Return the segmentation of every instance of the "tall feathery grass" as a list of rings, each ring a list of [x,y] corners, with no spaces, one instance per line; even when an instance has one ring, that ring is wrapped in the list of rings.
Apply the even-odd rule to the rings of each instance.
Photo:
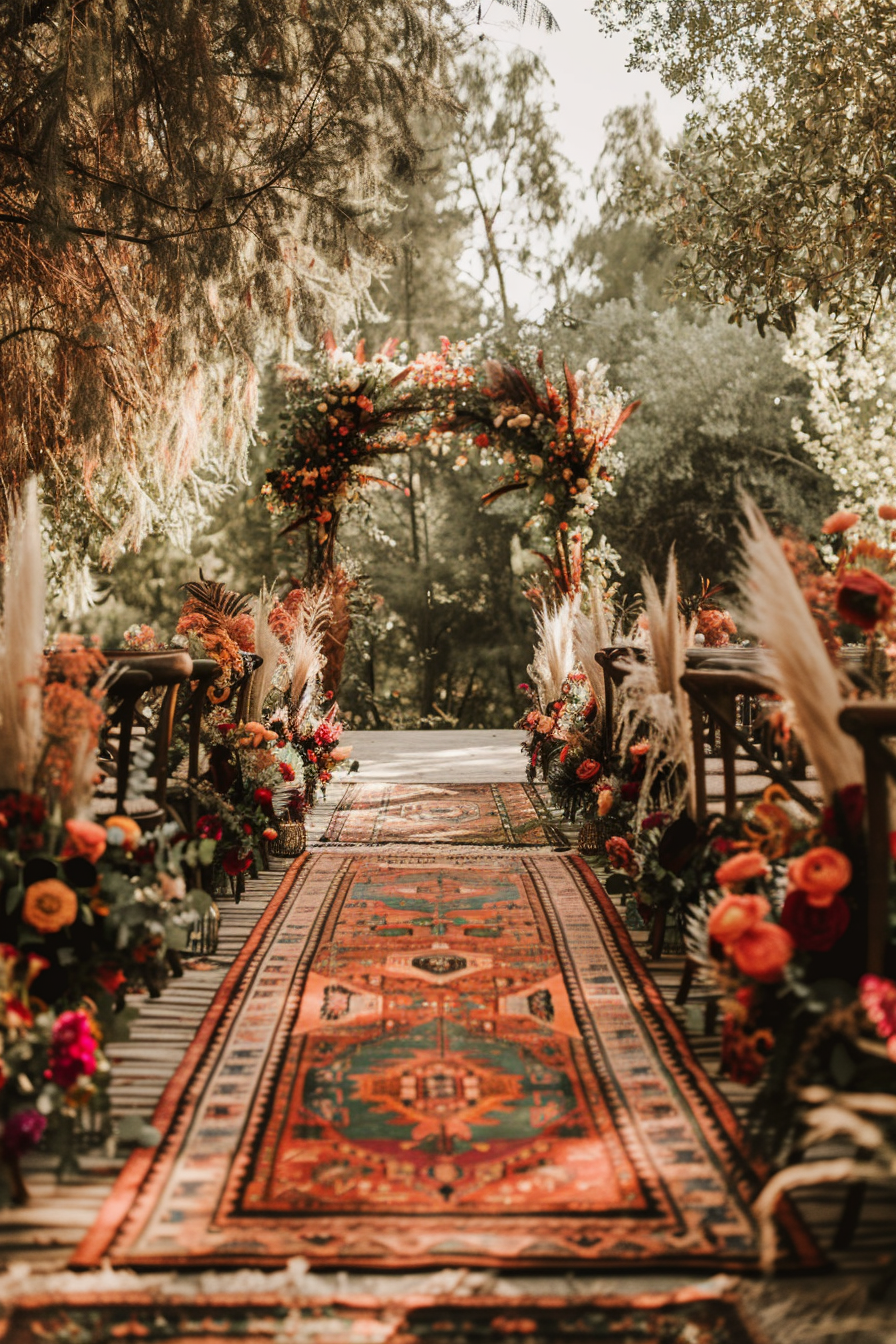
[[[590,586],[587,614],[582,611],[576,613],[573,624],[572,640],[574,657],[581,666],[588,682],[597,707],[597,723],[599,728],[603,723],[605,712],[605,691],[602,671],[596,661],[597,653],[611,644],[610,624],[603,589],[599,581]]]
[[[540,705],[544,709],[561,698],[563,683],[575,666],[575,655],[573,647],[573,629],[578,607],[578,597],[565,596],[554,606],[546,606],[535,612],[538,641],[529,671],[537,689]]]
[[[267,697],[273,687],[283,648],[269,624],[269,618],[276,601],[276,595],[267,588],[265,580],[254,602],[254,644],[256,654],[263,659],[263,663],[254,674],[251,685],[247,711],[250,722],[259,720]]]
[[[32,790],[42,748],[42,697],[40,675],[45,637],[46,582],[40,540],[40,519],[36,478],[31,478],[25,488],[21,507],[13,506],[9,519],[2,622],[0,629],[0,789]]]
[[[294,722],[298,725],[312,704],[319,688],[324,666],[324,643],[331,612],[331,598],[327,587],[306,590],[288,653],[290,712]]]
[[[744,501],[745,523],[741,530],[743,548],[740,579],[743,606],[739,620],[768,646],[771,682],[791,708],[796,734],[816,771],[826,800],[840,789],[863,780],[863,761],[859,745],[839,727],[838,717],[844,703],[845,682],[832,663],[808,605],[782,549],[753,500]]]
[[[635,828],[654,805],[653,790],[659,785],[658,806],[677,816],[685,807],[692,817],[696,811],[693,746],[688,698],[680,683],[686,667],[686,650],[693,641],[694,623],[688,623],[680,613],[677,562],[671,550],[667,565],[665,591],[662,598],[653,576],[644,573],[642,580],[648,632],[645,661],[628,660],[622,691],[620,751],[624,753],[643,729],[647,728],[650,745],[645,760],[645,773],[635,818]]]

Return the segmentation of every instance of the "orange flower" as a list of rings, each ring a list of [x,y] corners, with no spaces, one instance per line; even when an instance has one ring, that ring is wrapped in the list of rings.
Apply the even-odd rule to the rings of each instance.
[[[795,945],[791,935],[780,925],[767,922],[761,922],[741,936],[728,950],[738,970],[743,974],[762,983],[773,983],[781,979],[785,968],[793,956]]]
[[[766,860],[757,850],[748,850],[737,854],[722,864],[715,872],[715,880],[721,887],[741,883],[766,876],[769,870]]]
[[[878,508],[878,514],[881,519],[885,521],[891,521],[896,520],[896,505],[882,504]]]
[[[576,776],[580,781],[585,782],[592,780],[601,772],[601,764],[594,759],[588,758],[581,762],[576,769]]]
[[[78,913],[78,901],[75,893],[69,886],[54,877],[33,883],[26,889],[22,914],[22,918],[40,932],[45,934],[54,933],[74,922]]]
[[[606,787],[600,790],[598,794],[597,805],[597,812],[600,817],[605,817],[609,813],[613,806],[615,801],[615,795],[612,788]]]
[[[823,523],[821,527],[821,532],[826,535],[830,535],[845,532],[859,522],[860,515],[852,511],[843,509],[832,513]]]
[[[710,938],[721,944],[727,950],[760,923],[770,911],[770,904],[764,897],[756,895],[738,895],[728,894],[714,908],[709,917],[707,928]]]
[[[866,567],[846,571],[841,580],[835,594],[835,604],[838,614],[846,621],[867,632],[873,630],[877,624],[889,617],[896,597],[896,589],[876,572]]]
[[[822,846],[811,849],[791,862],[788,867],[789,884],[792,889],[805,890],[807,902],[814,907],[823,908],[830,906],[838,893],[849,884],[852,877],[852,865],[845,854],[828,846]]]
[[[650,743],[647,738],[643,738],[632,744],[629,749],[629,753],[632,758],[637,759],[646,755],[650,749]]]
[[[262,837],[267,841],[277,840],[278,832],[274,827],[266,827],[262,833]]]
[[[107,839],[111,839],[111,843],[119,844],[128,852],[132,851],[140,841],[142,834],[139,824],[131,817],[124,815],[116,815],[108,818],[105,823],[107,834]],[[116,835],[113,839],[108,833],[118,831],[122,833],[121,841]]]
[[[70,819],[64,824],[68,835],[61,852],[62,858],[82,857],[95,864],[106,850],[108,840],[106,829],[98,824],[84,820]]]

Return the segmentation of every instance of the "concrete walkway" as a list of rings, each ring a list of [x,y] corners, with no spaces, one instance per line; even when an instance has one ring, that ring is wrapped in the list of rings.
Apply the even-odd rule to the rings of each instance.
[[[426,731],[346,731],[343,741],[352,747],[352,756],[361,763],[359,772],[349,778],[368,782],[437,783],[448,784],[518,782],[525,779],[525,760],[521,750],[522,736],[520,730]]]

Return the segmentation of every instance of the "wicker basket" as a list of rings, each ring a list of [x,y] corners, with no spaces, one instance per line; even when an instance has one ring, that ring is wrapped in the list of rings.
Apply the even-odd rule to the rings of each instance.
[[[578,843],[578,851],[581,855],[591,857],[604,855],[606,841],[613,836],[626,834],[626,827],[612,816],[605,816],[583,821],[579,832]]]
[[[603,853],[605,837],[598,822],[594,820],[585,820],[581,825],[578,836],[577,847],[578,853],[583,856],[590,857],[598,856]]]
[[[284,858],[291,858],[296,857],[305,851],[307,842],[306,831],[303,822],[291,818],[285,813],[278,818],[277,824],[278,832],[277,839],[271,843],[271,852],[273,856]]]

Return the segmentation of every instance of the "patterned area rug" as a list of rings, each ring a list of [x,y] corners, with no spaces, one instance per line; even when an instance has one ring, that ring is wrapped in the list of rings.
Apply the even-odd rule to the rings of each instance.
[[[413,856],[322,850],[295,864],[233,967],[153,1119],[164,1135],[160,1148],[135,1152],[72,1264],[90,1267],[109,1254],[113,1264],[141,1267],[278,1266],[297,1255],[315,1264],[405,1268],[452,1264],[522,1268],[551,1266],[739,1269],[756,1266],[756,1231],[749,1207],[761,1184],[743,1153],[734,1115],[696,1061],[601,887],[581,859],[551,854],[435,854],[422,848]],[[821,1263],[813,1243],[788,1205],[780,1217],[784,1261],[806,1267]]]
[[[211,1298],[162,1303],[148,1294],[129,1294],[114,1301],[100,1299],[87,1304],[38,1298],[16,1307],[1,1337],[5,1344],[111,1344],[126,1341],[209,1344],[236,1339],[272,1344],[441,1344],[491,1344],[497,1340],[521,1344],[598,1344],[761,1344],[734,1302],[724,1297],[683,1301],[651,1294],[633,1298],[587,1300],[571,1304],[560,1299],[493,1299],[414,1306],[393,1302],[384,1306],[337,1300],[295,1303],[263,1301],[234,1303],[233,1299]]]
[[[535,787],[514,783],[439,786],[428,784],[359,784],[348,785],[321,842],[369,846],[414,843],[449,845],[568,848],[568,843],[554,824],[549,810]]]

